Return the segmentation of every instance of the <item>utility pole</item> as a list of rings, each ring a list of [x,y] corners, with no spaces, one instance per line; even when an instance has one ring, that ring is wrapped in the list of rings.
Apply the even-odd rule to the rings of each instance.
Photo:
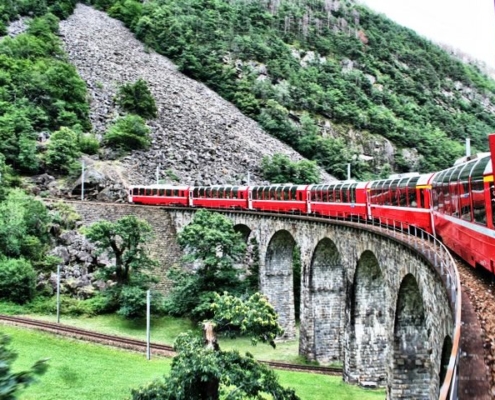
[[[60,264],[58,264],[57,267],[57,323],[60,323]]]
[[[147,359],[149,360],[151,359],[150,338],[150,309],[151,291],[147,289],[146,296],[147,296],[146,303],[146,349]]]
[[[82,160],[82,167],[81,184],[81,201],[85,200],[84,199],[84,189],[85,171],[85,162],[86,161]]]

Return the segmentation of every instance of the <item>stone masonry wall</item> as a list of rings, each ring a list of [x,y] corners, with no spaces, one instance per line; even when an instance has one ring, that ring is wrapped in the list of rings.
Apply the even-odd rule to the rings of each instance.
[[[300,354],[323,363],[338,359],[344,366],[344,379],[354,382],[372,381],[381,386],[387,385],[387,398],[411,399],[416,398],[433,399],[438,398],[442,349],[445,337],[452,335],[453,319],[446,293],[441,280],[428,262],[407,246],[388,236],[354,226],[310,221],[286,216],[265,216],[225,211],[226,215],[237,225],[244,225],[259,245],[260,282],[262,290],[275,306],[281,323],[288,337],[293,337],[295,330],[292,277],[292,267],[289,257],[295,244],[300,247],[302,264],[301,297]],[[102,219],[115,220],[125,215],[133,214],[150,222],[157,235],[149,250],[161,260],[163,271],[179,260],[181,253],[175,241],[175,234],[193,219],[194,209],[172,210],[149,207],[80,203],[75,206],[86,224]],[[403,362],[422,363],[410,377],[404,375]],[[424,318],[414,315],[418,301],[422,305]],[[417,287],[415,296],[402,287]],[[417,333],[409,336],[409,326],[414,327]],[[403,349],[413,349],[411,354]]]

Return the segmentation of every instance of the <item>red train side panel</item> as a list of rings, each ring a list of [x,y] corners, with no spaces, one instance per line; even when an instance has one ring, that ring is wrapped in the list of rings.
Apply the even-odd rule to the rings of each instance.
[[[433,209],[433,217],[437,236],[453,251],[474,267],[482,267],[494,273],[495,267],[495,241],[494,218],[495,192],[493,182],[493,174],[492,163],[490,155],[485,155],[466,162],[460,163],[449,169],[436,173],[432,181]]]
[[[275,212],[300,213],[307,213],[309,203],[307,185],[272,185],[270,186],[257,186],[250,188],[251,204],[251,209]]]
[[[189,186],[155,185],[152,186],[131,186],[129,189],[129,201],[133,203],[140,204],[172,206],[188,206],[188,198]]]
[[[322,216],[350,218],[353,217],[366,219],[367,210],[366,193],[366,182],[339,181],[328,184],[316,185],[309,186],[310,206],[310,212]]]

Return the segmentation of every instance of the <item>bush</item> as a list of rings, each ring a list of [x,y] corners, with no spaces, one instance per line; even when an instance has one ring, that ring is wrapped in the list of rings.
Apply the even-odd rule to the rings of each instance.
[[[46,157],[46,165],[50,168],[58,171],[64,174],[68,173],[70,169],[70,165],[81,155],[77,143],[77,137],[76,133],[69,129],[64,127],[62,127],[59,131],[55,132],[51,137],[47,146]]]
[[[120,294],[120,307],[117,313],[128,319],[145,317],[146,313],[146,291],[140,287],[136,286],[124,286]],[[160,294],[155,292],[151,297],[151,311],[153,314],[160,313],[164,310],[162,306],[163,300]]]
[[[145,148],[149,146],[150,142],[150,130],[146,125],[144,121],[141,117],[134,115],[128,115],[118,119],[110,128],[105,137],[105,142],[110,146],[116,148],[120,148],[124,150],[132,150]]]
[[[140,79],[133,84],[125,84],[120,88],[116,97],[116,103],[127,112],[138,115],[146,119],[155,118],[157,115],[157,110],[155,101],[147,85],[146,81]]]
[[[3,258],[0,261],[0,298],[12,301],[19,304],[23,304],[33,299],[35,292],[36,277],[35,272],[30,262],[22,258],[19,259]]]
[[[93,135],[92,134],[89,134],[85,135],[81,135],[79,139],[79,148],[82,153],[90,155],[97,154],[99,149],[99,142],[97,138]]]

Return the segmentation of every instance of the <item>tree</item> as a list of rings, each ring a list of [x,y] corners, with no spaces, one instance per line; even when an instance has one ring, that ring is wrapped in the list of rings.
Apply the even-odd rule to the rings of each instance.
[[[96,223],[87,228],[85,232],[88,239],[96,245],[99,254],[106,253],[115,260],[114,266],[102,267],[99,272],[104,280],[114,280],[116,284],[107,289],[108,300],[107,309],[117,309],[117,312],[127,318],[134,318],[143,316],[145,312],[144,302],[145,292],[156,279],[147,272],[156,267],[156,261],[149,257],[144,245],[149,242],[153,236],[150,224],[131,215],[122,218],[116,222],[102,221]],[[161,298],[157,293],[152,304],[153,311],[161,311]]]
[[[120,88],[116,97],[116,103],[126,111],[132,114],[138,115],[146,119],[156,118],[157,112],[155,101],[148,87],[147,83],[143,79],[139,79],[135,83],[131,84],[132,83],[125,84]],[[140,4],[136,2],[127,2],[130,4]]]
[[[72,164],[77,160],[80,155],[80,152],[78,144],[78,137],[76,133],[70,129],[65,127],[63,127],[50,137],[50,140],[47,146],[46,157],[46,163],[48,167],[65,174],[69,172],[71,164]]]
[[[152,239],[152,230],[149,224],[145,221],[137,218],[133,215],[122,217],[118,222],[102,221],[93,224],[86,229],[85,233],[88,239],[94,243],[98,249],[98,254],[107,253],[110,257],[115,259],[115,264],[111,267],[106,267],[101,270],[102,275],[107,279],[114,279],[117,285],[123,285],[130,284],[133,280],[140,282],[147,279],[143,271],[152,269],[156,266],[156,262],[148,256],[147,252],[144,245]]]
[[[17,394],[20,389],[28,386],[35,382],[36,382],[34,375],[41,375],[45,373],[48,367],[47,360],[39,360],[33,365],[29,371],[16,372],[16,373],[11,372],[11,368],[13,363],[17,357],[17,353],[8,348],[11,339],[7,336],[2,334],[0,336],[0,399],[5,400],[13,400],[17,398]]]
[[[319,175],[316,162],[304,160],[297,162],[292,162],[287,156],[280,154],[276,154],[270,158],[268,157],[263,157],[261,166],[264,180],[265,179],[272,183],[285,183],[302,184],[319,183]]]
[[[218,400],[221,396],[233,400],[265,398],[266,395],[271,395],[274,400],[299,400],[293,389],[281,387],[273,371],[258,362],[248,352],[244,357],[236,351],[221,351],[217,341],[215,329],[226,330],[230,333],[234,332],[251,335],[254,345],[259,340],[275,347],[274,339],[283,332],[277,321],[277,315],[273,308],[263,296],[257,293],[245,301],[225,293],[222,297],[215,293],[215,301],[212,305],[214,316],[213,320],[204,323],[204,338],[195,337],[190,333],[180,334],[175,343],[175,350],[179,353],[173,360],[171,374],[162,381],[156,381],[131,393],[133,400],[152,400],[156,399],[173,400]]]
[[[241,279],[241,271],[233,266],[235,262],[242,260],[246,247],[241,234],[234,230],[232,222],[221,214],[199,209],[194,216],[192,223],[185,227],[178,235],[178,242],[185,252],[184,263],[196,263],[197,267],[195,271],[176,270],[172,270],[169,276],[174,283],[173,288],[166,306],[169,313],[179,316],[189,316],[198,320],[211,317],[210,305],[214,292],[233,291],[238,294],[245,293],[247,285]]]
[[[0,258],[0,298],[12,301],[19,304],[23,304],[33,299],[35,294],[36,274],[30,262],[22,258],[18,259],[4,258]]]
[[[150,130],[142,118],[136,115],[127,115],[116,120],[114,124],[109,129],[105,136],[104,140],[109,146],[129,150],[148,148],[150,141]]]

